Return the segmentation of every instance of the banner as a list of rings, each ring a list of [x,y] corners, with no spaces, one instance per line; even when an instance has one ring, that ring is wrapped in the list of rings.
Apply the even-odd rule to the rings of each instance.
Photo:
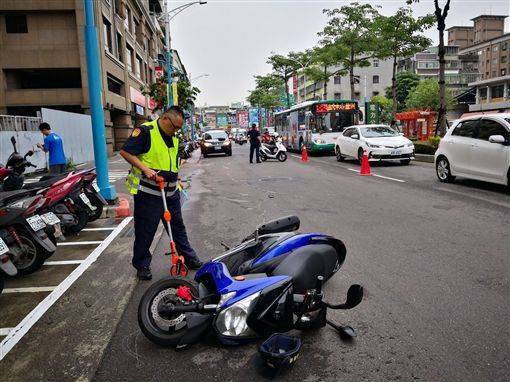
[[[245,129],[249,127],[249,115],[248,111],[244,110],[241,110],[237,112],[237,119],[239,127],[244,128],[246,128]]]
[[[236,114],[228,114],[228,124],[231,125],[236,125],[237,123],[237,118]]]
[[[178,95],[177,86],[177,82],[173,82],[172,85],[173,99],[173,103],[174,105],[178,105]]]
[[[293,94],[295,99],[297,99],[298,91],[298,74],[295,72],[294,72],[292,77],[293,87]]]
[[[217,127],[223,127],[227,125],[228,124],[227,115],[225,114],[217,114],[216,121]]]
[[[249,124],[250,126],[254,123],[258,125],[259,123],[259,109],[257,108],[250,108],[249,111]]]

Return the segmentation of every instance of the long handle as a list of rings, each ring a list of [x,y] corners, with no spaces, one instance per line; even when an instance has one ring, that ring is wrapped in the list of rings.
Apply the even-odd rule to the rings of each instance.
[[[164,208],[164,213],[163,217],[165,221],[167,232],[169,236],[171,244],[172,247],[173,245],[173,240],[170,223],[171,219],[171,215],[169,211],[167,206],[167,202],[165,192],[165,182],[163,177],[159,176],[156,177],[156,182],[158,183],[161,193],[162,200]]]

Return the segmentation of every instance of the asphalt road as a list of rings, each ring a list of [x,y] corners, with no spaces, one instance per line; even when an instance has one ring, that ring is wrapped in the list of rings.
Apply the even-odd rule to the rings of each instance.
[[[222,348],[212,336],[183,351],[161,348],[148,341],[139,330],[136,315],[138,301],[149,283],[139,282],[95,376],[96,381],[137,381],[258,380],[270,378],[309,381],[415,380],[430,381],[506,381],[510,373],[509,234],[510,199],[501,187],[463,180],[451,185],[439,184],[432,165],[415,163],[409,166],[374,165],[372,171],[379,176],[361,177],[355,172],[360,167],[353,162],[337,163],[334,157],[313,158],[306,164],[291,156],[286,163],[273,162],[249,165],[247,158],[248,147],[235,146],[233,157],[210,157],[193,164],[191,199],[185,206],[185,219],[192,242],[204,261],[222,252],[220,241],[236,243],[260,223],[283,215],[297,214],[302,220],[301,231],[325,232],[344,240],[348,250],[345,266],[325,286],[328,301],[341,301],[350,283],[362,283],[365,288],[365,299],[360,306],[349,312],[332,311],[328,317],[334,321],[355,326],[360,334],[353,344],[343,343],[332,329],[327,327],[313,332],[299,333],[304,342],[300,358],[290,371],[276,375],[264,369],[258,357],[256,344],[231,348]],[[162,255],[167,242],[160,241],[153,262],[153,272],[156,279],[168,273],[168,260]]]

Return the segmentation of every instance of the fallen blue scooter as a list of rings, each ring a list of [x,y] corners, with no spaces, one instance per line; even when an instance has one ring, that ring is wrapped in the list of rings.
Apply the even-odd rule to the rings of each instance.
[[[237,345],[265,337],[277,332],[286,332],[293,329],[303,330],[323,327],[328,324],[338,331],[342,338],[352,338],[357,335],[353,327],[337,325],[327,319],[327,309],[351,309],[358,305],[363,297],[363,288],[359,285],[353,285],[348,289],[346,303],[334,305],[324,299],[323,284],[339,270],[346,258],[346,248],[342,241],[330,236],[318,233],[297,233],[300,223],[298,217],[292,216],[272,221],[259,227],[239,245],[207,263],[197,271],[194,281],[181,277],[169,277],[156,282],[144,294],[139,304],[138,319],[142,331],[149,340],[162,346],[178,348],[186,347],[201,338],[213,328],[222,344]]]

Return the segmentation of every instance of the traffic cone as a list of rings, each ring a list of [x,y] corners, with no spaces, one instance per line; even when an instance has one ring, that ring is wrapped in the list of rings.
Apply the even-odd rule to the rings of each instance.
[[[302,155],[301,158],[302,162],[308,162],[308,155],[307,151],[306,146],[303,145],[302,151]]]
[[[368,176],[372,175],[369,163],[367,152],[368,151],[364,150],[362,158],[362,160],[360,172],[359,174],[363,176]]]

